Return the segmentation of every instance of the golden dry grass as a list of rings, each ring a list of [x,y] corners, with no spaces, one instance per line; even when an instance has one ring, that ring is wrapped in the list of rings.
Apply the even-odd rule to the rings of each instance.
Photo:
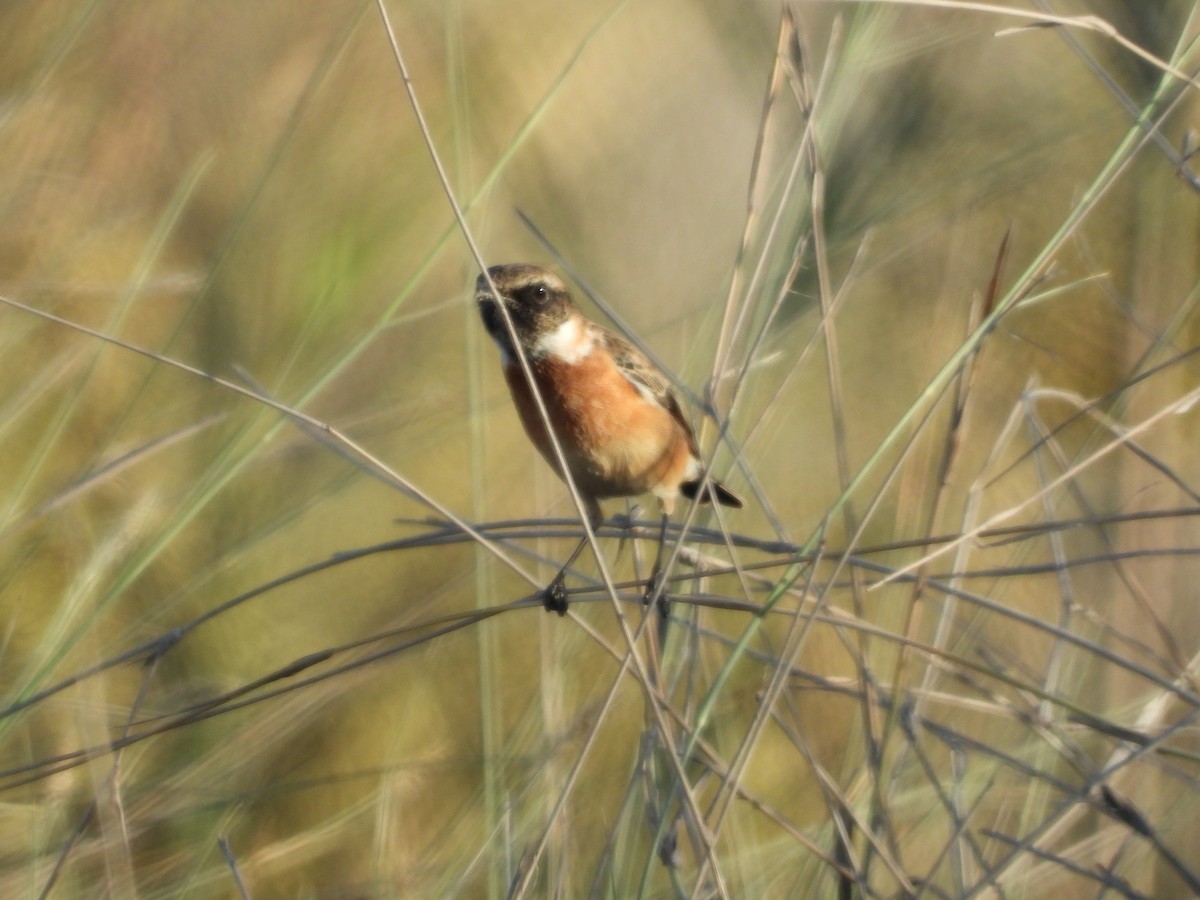
[[[438,155],[486,262],[531,260],[566,268],[658,355],[714,414],[694,413],[716,473],[751,500],[743,512],[687,514],[666,631],[639,601],[656,530],[609,523],[600,540],[615,589],[584,554],[567,619],[544,615],[535,595],[579,533],[567,492],[523,439],[469,297],[477,268],[430,162],[375,3],[88,4],[20,1],[1,8],[0,273],[0,602],[5,624],[0,662],[0,892],[5,896],[570,897],[1188,896],[1200,888],[1197,824],[1197,377],[1200,199],[1187,164],[1198,89],[1170,73],[1197,70],[1192,3],[1025,5],[830,2],[794,4],[795,32],[778,4],[399,2],[387,7]],[[997,35],[1050,14],[1102,16],[1116,36],[1089,19]]]

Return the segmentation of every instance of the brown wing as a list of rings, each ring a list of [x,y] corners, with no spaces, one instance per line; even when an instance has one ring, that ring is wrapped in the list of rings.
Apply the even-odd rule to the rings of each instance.
[[[679,423],[687,438],[692,455],[698,457],[699,451],[693,430],[681,407],[676,394],[668,378],[638,349],[622,337],[599,326],[595,326],[605,347],[610,353],[622,375],[637,387],[643,389]]]

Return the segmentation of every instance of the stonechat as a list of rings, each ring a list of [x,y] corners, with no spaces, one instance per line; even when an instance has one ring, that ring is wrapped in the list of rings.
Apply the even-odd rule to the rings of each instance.
[[[593,529],[604,521],[599,500],[651,493],[657,498],[665,526],[679,496],[741,508],[742,499],[714,479],[705,480],[695,436],[668,378],[628,341],[582,316],[563,282],[556,274],[534,265],[508,264],[487,269],[511,320],[517,343],[527,360],[574,483],[579,492]],[[485,277],[481,275],[476,284],[476,299],[485,328],[500,349],[503,373],[527,436],[558,475],[564,477],[550,438],[518,358],[518,352]],[[542,596],[546,607],[563,615],[566,610],[565,573],[586,542],[585,538]]]

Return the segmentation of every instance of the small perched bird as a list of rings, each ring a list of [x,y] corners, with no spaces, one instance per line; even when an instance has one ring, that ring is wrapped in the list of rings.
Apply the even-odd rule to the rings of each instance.
[[[575,486],[579,491],[593,529],[604,522],[599,500],[652,493],[658,498],[664,526],[679,496],[741,508],[742,499],[711,478],[705,485],[696,439],[668,379],[639,350],[619,336],[585,318],[575,306],[561,278],[549,271],[533,265],[507,264],[487,269],[513,324],[518,344],[526,357]],[[476,299],[486,330],[499,347],[505,379],[527,435],[556,473],[563,476],[552,442],[518,358],[518,354],[486,278],[481,275],[476,282]],[[566,614],[565,572],[587,541],[580,544],[542,596],[547,609]]]

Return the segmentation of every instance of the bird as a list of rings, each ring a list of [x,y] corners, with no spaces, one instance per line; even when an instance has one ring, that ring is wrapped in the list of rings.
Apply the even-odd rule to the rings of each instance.
[[[635,345],[583,316],[562,279],[552,271],[532,264],[493,265],[477,278],[475,296],[485,330],[498,347],[504,378],[527,436],[553,470],[565,479],[548,431],[520,362],[519,353],[524,355],[561,448],[565,463],[594,530],[604,521],[600,500],[653,493],[662,514],[662,536],[679,497],[741,509],[742,498],[705,473],[694,433],[670,380]],[[585,537],[541,596],[545,609],[566,615],[565,573],[587,543]],[[649,584],[656,584],[663,543],[660,537],[658,556]],[[506,308],[514,333],[507,328],[498,303]]]

